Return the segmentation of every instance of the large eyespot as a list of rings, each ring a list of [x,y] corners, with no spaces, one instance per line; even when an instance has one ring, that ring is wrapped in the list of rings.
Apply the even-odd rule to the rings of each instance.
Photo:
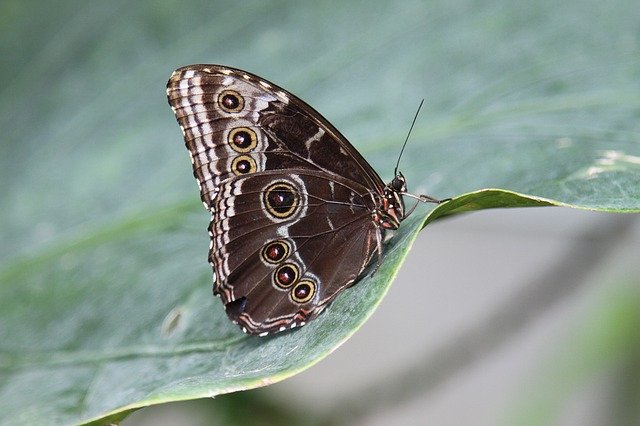
[[[255,160],[251,157],[246,155],[241,155],[235,158],[234,158],[231,165],[231,169],[237,176],[256,172],[257,169]]]
[[[276,286],[282,289],[288,289],[297,280],[299,272],[298,273],[298,268],[295,264],[291,263],[287,263],[277,268],[274,272],[273,277],[273,281]]]
[[[294,186],[286,182],[277,182],[266,188],[263,198],[264,205],[269,213],[277,218],[287,218],[293,215],[299,205],[299,197],[298,192]]]
[[[263,248],[262,253],[262,258],[267,262],[273,264],[277,264],[286,259],[290,251],[290,247],[288,243],[283,240],[276,240],[269,243]]]
[[[245,127],[240,127],[230,130],[228,138],[228,142],[232,149],[237,152],[246,153],[254,149],[257,145],[257,137],[255,131],[249,128]]]
[[[308,279],[301,279],[289,293],[291,298],[295,303],[302,304],[309,302],[312,299],[316,292],[316,286],[314,282]]]
[[[244,108],[244,99],[237,91],[231,90],[224,90],[219,94],[218,99],[218,104],[222,110],[228,113],[236,113],[240,111]]]

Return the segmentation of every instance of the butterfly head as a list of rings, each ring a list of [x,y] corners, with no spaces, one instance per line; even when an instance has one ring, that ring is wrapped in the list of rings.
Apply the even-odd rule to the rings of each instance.
[[[377,213],[376,222],[383,228],[393,230],[398,229],[400,222],[405,218],[405,207],[402,195],[406,190],[406,181],[402,173],[398,172],[397,174],[391,182],[384,187],[384,195]]]
[[[405,178],[401,172],[397,172],[396,176],[394,178],[390,183],[388,186],[389,187],[394,191],[398,193],[403,193],[407,191],[406,179]]]

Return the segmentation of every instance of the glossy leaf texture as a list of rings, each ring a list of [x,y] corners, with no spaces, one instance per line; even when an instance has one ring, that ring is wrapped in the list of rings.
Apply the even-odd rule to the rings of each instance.
[[[464,1],[404,2],[237,2],[7,2],[1,6],[0,123],[4,132],[0,150],[0,233],[0,424],[106,424],[142,406],[210,396],[265,385],[284,379],[318,362],[356,332],[380,303],[420,229],[436,218],[480,209],[553,205],[632,214],[640,211],[640,49],[634,1],[513,2],[494,0],[479,3]],[[421,205],[387,246],[383,266],[344,293],[321,317],[299,330],[266,338],[247,337],[226,319],[220,301],[211,295],[211,272],[207,261],[207,214],[201,207],[182,138],[165,100],[164,85],[172,70],[187,63],[223,63],[259,74],[305,99],[345,133],[385,180],[390,180],[403,137],[421,97],[427,99],[400,166],[413,192],[454,199],[431,210]]]

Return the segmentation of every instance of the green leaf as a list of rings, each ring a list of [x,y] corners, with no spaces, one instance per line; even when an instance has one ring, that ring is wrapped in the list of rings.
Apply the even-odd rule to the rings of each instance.
[[[378,306],[421,228],[436,218],[485,208],[553,205],[616,212],[640,212],[640,68],[637,26],[632,1],[505,2],[359,2],[228,2],[4,2],[0,7],[0,77],[0,123],[4,132],[0,152],[0,230],[0,424],[63,424],[116,421],[137,408],[162,402],[199,398],[265,385],[285,378],[313,365],[356,332]],[[200,205],[181,137],[165,98],[164,84],[173,69],[186,63],[224,63],[262,75],[307,100],[348,136],[383,176],[390,177],[402,139],[421,96],[428,98],[401,164],[413,192],[453,199],[431,210],[420,205],[387,247],[382,267],[372,276],[368,273],[314,322],[296,331],[265,338],[247,337],[226,319],[220,301],[211,297],[211,272],[207,262],[207,215]]]

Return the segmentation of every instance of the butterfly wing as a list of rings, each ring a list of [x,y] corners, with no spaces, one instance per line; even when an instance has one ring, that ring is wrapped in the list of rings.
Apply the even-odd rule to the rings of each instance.
[[[216,199],[210,229],[213,241],[209,259],[213,265],[217,276],[215,290],[223,299],[229,316],[248,331],[255,334],[282,330],[304,324],[318,315],[335,297],[340,291],[352,283],[366,266],[375,250],[375,228],[364,197],[345,185],[317,172],[301,171],[295,174],[266,173],[226,180],[219,190],[226,195]],[[336,200],[351,199],[349,205]]]
[[[275,85],[243,71],[212,65],[193,65],[176,70],[166,86],[169,102],[180,124],[204,205],[212,214],[210,233],[212,240],[209,258],[216,275],[213,292],[221,296],[229,317],[250,333],[261,334],[301,325],[318,315],[343,289],[354,281],[370,260],[376,248],[376,227],[371,217],[385,185],[373,169],[337,130],[307,104]]]

